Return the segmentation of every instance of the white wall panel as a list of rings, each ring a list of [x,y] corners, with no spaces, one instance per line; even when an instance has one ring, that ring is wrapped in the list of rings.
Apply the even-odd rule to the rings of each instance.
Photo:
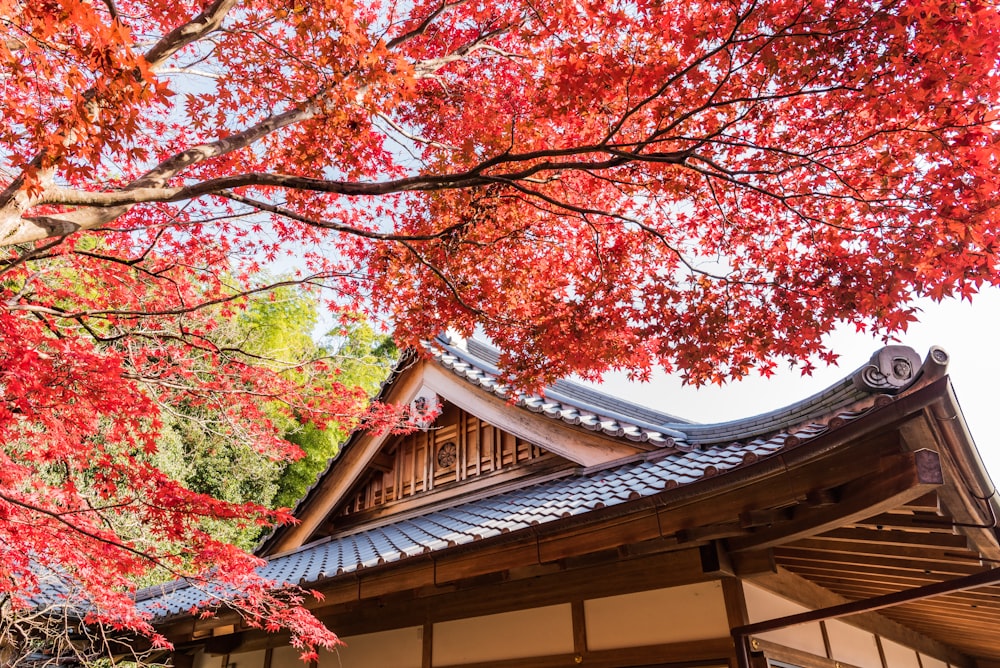
[[[724,637],[729,635],[724,596],[720,581],[709,582],[589,600],[584,601],[588,650],[602,650]]]
[[[833,659],[864,668],[881,668],[882,664],[874,634],[835,619],[825,621],[833,655]]]
[[[948,668],[947,662],[941,660],[922,653],[920,655],[920,660],[923,668]]]
[[[770,620],[809,611],[810,609],[757,586],[743,582],[748,615],[751,623]],[[821,629],[818,622],[803,624],[759,635],[759,638],[824,657],[826,652]]]
[[[917,652],[913,649],[882,637],[881,641],[888,668],[920,668],[917,656]]]
[[[332,652],[320,652],[319,668],[420,668],[422,663],[423,627],[409,627],[405,628],[341,638],[345,644]]]
[[[437,623],[433,630],[433,665],[439,666],[571,653],[574,649],[571,606],[566,604]]]

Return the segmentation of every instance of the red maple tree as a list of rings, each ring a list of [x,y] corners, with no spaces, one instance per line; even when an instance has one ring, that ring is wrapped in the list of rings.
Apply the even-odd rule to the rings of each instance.
[[[332,642],[332,635],[252,576],[253,559],[220,545],[198,527],[201,516],[239,516],[252,523],[282,519],[257,507],[235,507],[190,493],[148,465],[160,405],[212,401],[244,428],[264,455],[289,455],[258,408],[262,398],[314,419],[363,420],[377,428],[393,421],[390,411],[365,412],[364,397],[346,386],[320,395],[253,356],[219,345],[212,333],[222,319],[270,288],[263,269],[276,259],[294,256],[299,280],[326,294],[330,309],[388,318],[401,344],[413,344],[449,326],[468,333],[478,326],[507,352],[501,362],[512,380],[529,387],[573,371],[590,377],[615,366],[645,374],[658,363],[698,384],[772,370],[778,360],[836,359],[820,339],[840,321],[892,334],[914,319],[914,297],[970,296],[997,277],[1000,18],[995,5],[975,0],[755,0],[663,1],[467,0],[262,2],[0,0],[0,248],[0,576],[0,593],[26,611],[46,571],[79,584],[92,608],[90,621],[152,633],[129,601],[130,581],[154,568],[239,589],[249,618],[290,626],[307,649]]]

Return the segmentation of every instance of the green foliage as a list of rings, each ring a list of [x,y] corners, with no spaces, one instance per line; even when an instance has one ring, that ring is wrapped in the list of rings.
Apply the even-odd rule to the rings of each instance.
[[[343,384],[360,386],[370,395],[374,395],[387,375],[398,356],[398,351],[390,337],[378,334],[369,324],[359,320],[346,326],[335,338],[328,337],[325,343],[331,349],[336,351],[332,356],[339,373],[336,379]],[[333,424],[322,430],[312,423],[306,423],[285,434],[285,438],[300,447],[305,454],[301,459],[288,463],[278,483],[279,490],[273,501],[274,507],[293,507],[326,467],[329,459],[336,455],[339,445],[347,435]]]
[[[156,466],[194,491],[234,503],[252,502],[269,507],[276,492],[283,465],[265,458],[225,428],[211,411],[189,409],[162,413],[163,427],[154,460]],[[251,550],[259,533],[258,528],[244,528],[231,521],[206,518],[204,522],[204,529],[220,540],[231,543],[245,550]]]
[[[293,507],[333,457],[346,434],[333,420],[323,428],[290,415],[279,402],[264,402],[263,411],[273,426],[274,434],[300,447],[303,457],[291,462],[274,462],[261,457],[245,434],[233,428],[222,406],[188,405],[164,407],[162,413],[163,429],[154,458],[156,466],[192,490],[234,503],[253,502],[270,508]],[[303,383],[330,388],[333,382],[362,387],[371,396],[377,391],[399,353],[389,337],[378,333],[366,322],[358,318],[318,341],[312,336],[320,319],[315,298],[295,286],[285,286],[272,291],[266,298],[250,301],[236,317],[221,322],[215,336],[216,345],[229,347]],[[261,531],[221,520],[206,521],[205,528],[219,538],[245,549],[252,549]],[[309,377],[316,372],[310,362],[325,360],[329,375]]]

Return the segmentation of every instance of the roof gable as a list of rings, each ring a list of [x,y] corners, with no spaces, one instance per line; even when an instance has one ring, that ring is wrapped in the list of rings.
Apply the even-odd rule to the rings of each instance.
[[[571,383],[558,383],[545,398],[518,394],[511,402],[490,361],[470,356],[474,363],[465,362],[446,338],[435,342],[434,361],[407,359],[383,388],[380,400],[404,404],[419,400],[436,401],[444,408],[434,423],[414,434],[399,436],[355,432],[294,511],[299,524],[280,528],[264,541],[257,553],[271,556],[321,539],[336,529],[356,523],[355,515],[367,519],[455,498],[460,494],[550,474],[563,468],[599,466],[649,452],[674,449],[676,430],[646,420],[679,422],[677,418],[610,397]],[[479,343],[478,353],[488,356],[488,348]]]
[[[441,503],[476,490],[510,484],[522,479],[573,467],[576,463],[546,450],[534,443],[504,430],[445,400],[434,423],[421,431],[393,438],[385,443],[362,477],[310,538],[314,540],[362,522],[433,503]]]

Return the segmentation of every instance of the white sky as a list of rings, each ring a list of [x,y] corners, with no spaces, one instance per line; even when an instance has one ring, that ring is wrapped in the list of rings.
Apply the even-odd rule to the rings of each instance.
[[[1000,335],[1000,289],[991,289],[980,294],[972,303],[952,301],[936,304],[932,302],[921,303],[921,318],[901,338],[900,343],[912,347],[923,359],[932,345],[941,346],[950,356],[949,372],[965,416],[980,453],[993,479],[1000,481],[1000,428],[997,423],[1000,409]],[[845,329],[830,336],[831,348],[840,354],[840,367],[818,367],[811,377],[804,377],[796,370],[780,372],[768,380],[756,376],[722,387],[695,388],[682,386],[678,379],[661,374],[648,384],[630,384],[621,377],[608,376],[602,386],[605,391],[677,416],[700,422],[715,422],[750,416],[785,406],[807,397],[835,383],[866,362],[882,344],[881,340]]]

